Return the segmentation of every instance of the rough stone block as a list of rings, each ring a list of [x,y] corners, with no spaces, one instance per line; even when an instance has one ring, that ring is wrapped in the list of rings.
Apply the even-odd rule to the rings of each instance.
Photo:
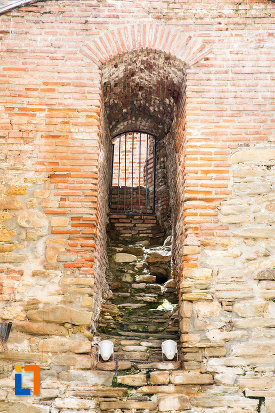
[[[150,369],[150,368],[154,369],[163,370],[175,370],[180,368],[180,362],[178,361],[172,362],[174,361],[168,362],[168,361],[166,362],[156,362],[146,363],[146,368]],[[137,364],[137,368],[140,369],[144,369],[144,364]]]
[[[233,187],[233,190],[235,194],[239,196],[244,196],[242,195],[246,194],[250,196],[256,195],[265,194],[269,192],[271,188],[270,184],[262,181],[261,182],[251,183],[245,182],[239,183],[235,183]]]
[[[60,216],[61,217],[52,217],[51,221],[51,225],[53,226],[60,227],[64,227],[68,226],[69,222],[69,218],[68,217],[64,217]]]
[[[183,249],[183,255],[194,255],[199,253],[200,252],[200,248],[197,246],[184,246]]]
[[[20,263],[25,261],[26,259],[26,255],[21,254],[5,253],[0,253],[0,262],[5,263]]]
[[[90,341],[77,341],[77,342],[66,338],[60,337],[54,337],[56,338],[51,338],[40,341],[38,348],[41,352],[63,353],[69,351],[71,351],[75,353],[87,353],[91,351],[91,345]]]
[[[220,347],[214,347],[206,348],[205,351],[205,356],[208,357],[222,357],[226,356],[226,348],[224,347],[218,346]]]
[[[1,403],[0,407],[2,412],[7,413],[48,413],[50,412],[50,408],[48,406],[36,405],[28,403],[22,402],[16,402],[10,401],[7,403]]]
[[[37,321],[46,321],[58,323],[69,323],[77,325],[89,325],[91,322],[92,316],[91,312],[81,311],[83,310],[77,310],[71,307],[62,305],[54,306],[38,310],[28,311],[27,313],[27,317],[32,320]]]
[[[265,401],[266,413],[275,413],[275,397],[271,398],[270,399],[269,397],[265,399]]]
[[[141,410],[144,409],[152,410],[156,407],[156,403],[152,401],[141,401],[130,400],[126,401],[111,401],[101,402],[100,405],[100,409],[103,410],[111,411],[113,409],[137,409]]]
[[[252,389],[260,389],[258,390],[264,389],[268,389],[272,388],[273,382],[272,384],[273,377],[265,377],[255,376],[253,377],[240,377],[239,380],[239,385],[241,390],[244,390],[245,388]]]
[[[248,206],[246,205],[234,203],[228,203],[226,202],[221,205],[221,209],[220,210],[222,215],[228,216],[229,215],[239,215],[247,211]]]
[[[252,407],[256,409],[258,404],[258,400],[254,400],[243,397],[233,395],[231,396],[226,396],[213,393],[214,394],[206,394],[192,397],[190,400],[192,406],[203,408],[217,408],[215,407],[237,408],[239,409]]]
[[[207,263],[212,266],[223,265],[221,266],[226,265],[230,266],[234,265],[235,260],[230,251],[221,251],[217,250],[213,251],[212,250],[210,251],[206,251],[206,256],[207,254],[206,261]]]
[[[18,224],[22,227],[26,228],[30,227],[34,228],[38,228],[47,227],[48,225],[48,219],[46,215],[34,209],[28,209],[30,210],[26,210],[18,212],[17,217]]]
[[[250,329],[252,329],[260,327],[266,328],[275,327],[275,318],[265,318],[257,317],[251,318],[245,317],[247,318],[233,320],[233,326],[237,328]]]
[[[182,300],[191,301],[197,301],[212,300],[213,298],[211,294],[198,292],[195,292],[191,293],[183,293],[181,296]]]
[[[260,280],[275,280],[275,269],[273,268],[269,268],[262,270],[258,272],[257,277],[256,275],[255,279]]]
[[[0,410],[1,408],[1,402],[5,400],[7,396],[7,391],[4,390],[0,390]]]
[[[144,386],[140,387],[137,391],[137,393],[148,394],[176,394],[193,393],[197,393],[199,390],[200,386],[198,385],[177,385],[170,384],[166,385],[154,385]]]
[[[153,263],[157,262],[157,263],[161,262],[165,263],[166,262],[170,262],[171,258],[171,255],[169,254],[165,255],[157,252],[152,252],[146,259],[147,262],[149,263]]]
[[[0,241],[3,242],[7,242],[11,241],[14,236],[16,236],[16,231],[6,228],[2,228],[0,231]]]
[[[22,322],[14,324],[14,327],[19,331],[35,335],[50,335],[65,336],[68,334],[68,330],[64,327],[53,323],[39,322],[30,322],[26,321],[28,322]]]
[[[169,371],[155,371],[150,373],[150,382],[153,384],[168,384],[169,382]]]
[[[180,313],[181,317],[191,317],[192,313],[193,305],[191,302],[187,301],[182,301],[180,304]]]
[[[50,196],[50,190],[35,190],[34,193],[34,197],[39,198],[46,198]]]
[[[243,228],[236,230],[232,231],[232,235],[245,238],[275,238],[275,226],[268,226],[270,227],[264,226],[266,227],[255,227]]]
[[[23,208],[22,202],[17,199],[13,198],[9,199],[0,199],[0,209],[3,210],[9,209],[12,210],[18,210]]]
[[[255,223],[258,224],[270,224],[274,223],[275,220],[274,215],[268,214],[257,214],[255,217]]]
[[[209,268],[196,268],[198,269],[189,270],[184,273],[184,278],[186,279],[188,278],[196,280],[210,281],[212,278],[212,274],[213,270]]]
[[[137,257],[135,255],[124,253],[118,253],[113,256],[114,261],[118,263],[129,263],[133,262],[137,260]]]
[[[67,382],[76,382],[79,387],[79,385],[100,386],[111,386],[114,375],[114,373],[109,371],[85,371],[71,370],[67,372],[65,371],[60,373],[60,380]]]
[[[232,348],[232,355],[237,356],[257,356],[260,354],[261,356],[275,354],[274,342],[270,342],[266,341],[267,342],[248,342],[235,344]]]
[[[117,387],[119,388],[113,387],[98,386],[94,386],[92,387],[87,389],[87,398],[92,396],[97,397],[101,397],[120,398],[124,396],[128,389],[128,387]],[[83,390],[80,390],[83,395]]]
[[[96,367],[98,370],[109,371],[115,371],[116,369],[116,362],[114,361],[111,361],[107,362],[101,362],[97,363]],[[127,370],[131,368],[132,366],[131,362],[129,361],[123,361],[119,360],[117,364],[117,369],[120,370]]]
[[[0,222],[3,222],[8,220],[12,218],[14,216],[8,212],[4,211],[0,211]]]
[[[170,379],[172,383],[177,384],[209,384],[213,383],[213,378],[211,374],[202,373],[193,371],[187,372],[189,371],[174,371],[171,373],[171,377]]]
[[[24,246],[21,244],[13,244],[8,243],[4,244],[0,244],[0,253],[11,252],[15,249],[17,248],[21,248]]]
[[[232,164],[247,162],[265,163],[270,161],[275,160],[275,149],[268,149],[258,148],[256,149],[252,149],[240,150],[236,152],[232,155],[230,159]]]
[[[194,310],[198,317],[204,319],[202,318],[210,317],[214,317],[219,315],[221,310],[221,306],[219,302],[209,302],[205,301],[207,302],[196,302],[194,305]]]
[[[81,307],[92,308],[94,303],[94,301],[92,297],[83,297],[81,304]]]
[[[31,363],[42,363],[47,362],[48,358],[48,355],[39,353],[35,353],[18,351],[6,351],[4,352],[0,352],[0,360],[10,360],[14,362]]]
[[[58,247],[49,245],[46,247],[46,251],[45,256],[48,263],[52,264],[56,264],[58,255],[60,250]]]
[[[94,278],[69,278],[71,277],[65,278],[65,277],[60,280],[60,284],[63,285],[75,285],[88,286],[93,287],[94,285]]]
[[[147,382],[145,374],[134,374],[130,375],[118,376],[117,379],[118,383],[123,384],[129,386],[133,386],[137,387],[142,386],[147,384]]]
[[[66,397],[68,398],[57,398],[54,403],[54,407],[55,407],[59,409],[74,409],[78,410],[83,409],[89,409],[97,407],[95,401],[89,400],[85,400],[78,398],[70,397]]]
[[[251,218],[248,216],[242,216],[238,215],[234,216],[235,215],[231,216],[229,215],[227,216],[221,216],[220,218],[220,222],[224,224],[235,224],[246,223],[251,221]]]
[[[270,202],[272,203],[268,203],[265,207],[267,210],[271,212],[275,212],[275,202]]]
[[[13,185],[11,186],[10,186],[7,192],[7,195],[25,195],[27,191],[27,187],[26,186],[18,185]]]
[[[159,400],[159,411],[161,412],[175,410],[177,411],[189,409],[190,405],[189,400],[187,396],[179,395],[168,395],[170,396],[161,397]]]
[[[148,275],[142,275],[136,276],[136,282],[141,283],[155,283],[156,281],[156,276],[150,275],[150,274]]]
[[[268,311],[268,303],[264,302],[258,302],[251,300],[246,300],[244,301],[238,302],[233,305],[233,311],[237,314],[242,317],[253,317],[253,316],[257,317],[261,316]]]

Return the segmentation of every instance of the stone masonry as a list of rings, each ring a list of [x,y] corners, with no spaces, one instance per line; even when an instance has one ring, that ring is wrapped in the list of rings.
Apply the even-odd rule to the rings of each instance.
[[[274,2],[270,0],[211,0],[194,2],[189,0],[145,1],[109,0],[48,0],[42,1],[0,0],[0,321],[13,321],[12,329],[5,351],[0,352],[0,412],[16,413],[151,412],[228,413],[275,413],[275,351],[274,168],[275,160],[274,137]],[[113,248],[126,248],[138,241],[159,241],[166,235],[171,235],[171,265],[168,276],[173,282],[177,296],[179,320],[176,333],[180,354],[180,365],[156,365],[159,354],[141,343],[140,336],[132,337],[139,354],[146,353],[151,366],[147,369],[122,368],[120,382],[114,381],[115,367],[103,364],[98,367],[94,344],[102,332],[100,325],[104,312],[117,292],[106,278],[113,261],[107,256],[107,227]],[[156,215],[151,217],[109,215],[108,204],[113,136],[132,130],[156,135],[158,142],[157,162]],[[39,396],[19,397],[14,394],[14,364],[38,364],[41,369],[41,392]],[[115,343],[117,351],[127,354],[119,363],[131,363],[123,344],[120,339]],[[148,318],[147,329],[154,328],[155,320]],[[26,387],[32,387],[31,378],[24,377]]]

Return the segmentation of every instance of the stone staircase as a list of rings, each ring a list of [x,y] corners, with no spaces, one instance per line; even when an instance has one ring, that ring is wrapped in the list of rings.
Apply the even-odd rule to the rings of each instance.
[[[198,386],[188,386],[176,385],[176,372],[182,372],[180,360],[167,361],[162,359],[161,344],[165,339],[171,339],[179,342],[178,300],[175,283],[170,277],[170,246],[160,248],[152,247],[146,241],[130,245],[118,244],[114,240],[109,247],[109,266],[107,279],[113,294],[111,299],[103,304],[97,330],[98,340],[108,339],[114,343],[115,359],[107,362],[99,361],[96,366],[97,371],[106,372],[113,372],[112,386],[101,386],[93,387],[94,396],[97,401],[100,411],[121,413],[171,411],[178,406],[179,410],[188,408],[188,398],[182,394],[183,390],[191,392],[196,391]],[[168,410],[167,399],[171,407]]]

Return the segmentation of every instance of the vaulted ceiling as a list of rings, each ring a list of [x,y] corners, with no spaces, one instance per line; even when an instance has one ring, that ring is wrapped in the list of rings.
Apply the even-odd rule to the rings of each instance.
[[[135,51],[121,55],[102,66],[102,86],[104,105],[106,115],[111,136],[130,130],[139,130],[161,136],[165,135],[170,129],[174,116],[175,109],[180,95],[184,92],[184,88],[185,70],[184,63],[160,51],[146,49],[139,51]]]

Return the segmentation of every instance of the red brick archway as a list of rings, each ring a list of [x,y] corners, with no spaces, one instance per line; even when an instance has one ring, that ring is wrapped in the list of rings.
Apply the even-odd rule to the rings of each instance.
[[[177,91],[182,91],[175,100],[175,112],[171,111],[170,117],[173,122],[173,132],[169,135],[171,140],[177,149],[177,161],[178,169],[176,173],[177,186],[183,189],[184,174],[185,104],[186,100],[184,74],[187,70],[210,54],[212,48],[198,36],[185,33],[178,28],[152,22],[145,22],[132,25],[127,25],[105,31],[101,35],[86,43],[80,48],[80,53],[91,62],[91,71],[95,79],[94,87],[95,93],[93,97],[95,108],[100,114],[100,118],[97,132],[99,145],[99,153],[104,154],[98,158],[98,182],[99,194],[97,199],[96,216],[98,217],[96,238],[97,250],[95,262],[95,286],[100,291],[104,282],[102,275],[105,273],[106,263],[104,250],[106,241],[105,231],[107,219],[106,213],[107,209],[107,185],[109,173],[109,149],[110,138],[109,133],[113,136],[126,130],[123,116],[118,116],[119,123],[111,128],[106,127],[106,112],[108,116],[105,98],[109,96],[109,91],[104,91],[103,82],[109,78],[105,76],[108,71],[107,65],[113,65],[114,75],[111,84],[111,91],[114,79],[119,80],[119,85],[123,88],[122,76],[117,68],[135,54],[139,55],[145,52],[149,55],[154,54],[162,56],[165,61],[165,66],[161,82],[160,91],[169,90],[169,82],[173,84],[174,69],[177,68],[178,74],[182,70],[183,77],[178,77]],[[182,269],[183,264],[182,259],[184,216],[183,204],[181,201],[176,220],[175,237],[179,240],[178,247],[174,248],[175,260],[177,262],[178,274]],[[118,93],[114,93],[114,102],[122,102],[123,109],[127,100]],[[157,95],[158,102],[166,102],[165,93],[155,93],[156,87],[153,94]],[[95,303],[95,317],[96,319],[100,299],[99,294]],[[135,122],[131,126],[132,130],[140,129],[139,122]],[[139,112],[144,113],[148,112],[144,104],[144,110]],[[146,132],[151,133],[156,132],[149,128]],[[149,101],[150,92],[144,100]],[[170,96],[170,105],[174,97]],[[155,112],[160,107],[158,103]],[[163,123],[165,113],[161,118]],[[147,76],[143,80],[147,83]],[[139,62],[143,62],[141,57]]]
[[[142,23],[135,25],[129,25],[107,31],[81,48],[81,52],[95,63],[99,67],[116,56],[122,54],[136,50],[145,49],[150,49],[159,50],[168,54],[182,61],[189,66],[193,65],[210,53],[210,47],[199,38],[183,32],[177,28],[173,28],[150,22],[152,23]]]
[[[113,64],[112,74],[116,81],[111,81],[110,90],[114,90],[113,85],[118,82],[121,93],[114,93],[114,99],[119,109],[119,104],[125,100],[123,96],[123,80],[118,67],[122,64],[126,64],[124,72],[129,72],[127,58],[143,52],[164,56],[166,68],[163,73],[161,90],[169,89],[169,78],[173,80],[174,71],[177,67],[178,74],[182,69],[182,77],[178,76],[177,89],[183,92],[178,94],[175,112],[171,111],[171,119],[174,119],[172,138],[177,149],[178,175],[177,179],[179,187],[183,187],[184,175],[184,150],[184,124],[186,96],[184,92],[184,71],[207,56],[211,52],[211,48],[199,36],[186,34],[177,27],[171,27],[152,22],[127,25],[106,31],[81,47],[80,52],[92,62],[91,70],[99,83],[100,75],[103,82],[108,81],[108,70],[106,71],[107,64]],[[102,149],[101,152],[106,154],[98,166],[98,183],[100,195],[97,204],[98,225],[97,230],[98,245],[97,254],[98,264],[96,274],[96,285],[101,285],[101,275],[104,271],[105,264],[101,265],[104,247],[104,236],[106,220],[106,202],[107,192],[104,182],[108,173],[108,139],[106,135],[120,133],[126,130],[123,116],[118,116],[119,124],[109,129],[105,127],[106,115],[107,110],[102,107],[107,105],[104,99],[110,95],[109,89],[104,91],[102,84],[96,102],[100,106],[99,111],[101,113],[98,134]],[[183,207],[182,203],[176,221],[182,223],[177,226],[176,235],[178,240],[183,239]],[[167,100],[167,95],[159,93],[157,97],[158,102]],[[135,129],[131,123],[132,130],[140,128],[139,122],[135,122]],[[159,121],[162,122],[167,111],[168,105]],[[177,257],[181,256],[183,252],[175,250]],[[149,100],[150,93],[146,94],[145,102]],[[146,84],[148,78],[146,74],[143,80]],[[181,259],[177,259],[179,268],[181,267],[180,263]],[[149,133],[155,132],[150,129],[145,131]],[[121,113],[124,113],[125,105],[121,109]],[[148,112],[145,104],[143,112]],[[184,242],[179,241],[181,248]],[[143,62],[142,57],[138,62]],[[169,96],[173,101],[174,97]],[[131,100],[136,103],[136,99]],[[157,103],[157,108],[161,107]]]

